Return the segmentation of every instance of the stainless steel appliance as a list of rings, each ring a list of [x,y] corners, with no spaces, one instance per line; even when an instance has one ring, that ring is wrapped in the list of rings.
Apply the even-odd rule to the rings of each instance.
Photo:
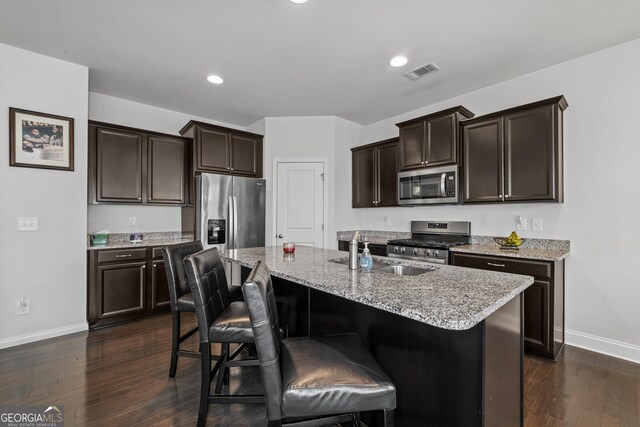
[[[458,189],[459,185],[457,164],[443,167],[423,169],[398,173],[398,201],[399,205],[446,204],[459,203]]]
[[[464,221],[411,221],[411,239],[405,239],[389,240],[387,248],[389,257],[422,261],[444,264],[449,264],[449,248],[453,246],[468,244],[470,239],[470,222]]]
[[[195,240],[201,240],[205,248],[216,247],[221,250],[239,249],[253,247],[260,247],[265,245],[265,180],[261,179],[212,174],[202,174],[196,178],[195,227]],[[234,266],[234,270],[228,263],[226,270],[230,283],[239,284],[240,276],[238,266]]]

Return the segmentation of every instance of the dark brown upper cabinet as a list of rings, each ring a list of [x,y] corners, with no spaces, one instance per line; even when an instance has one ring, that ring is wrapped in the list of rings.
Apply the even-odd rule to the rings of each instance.
[[[394,138],[376,143],[358,147],[352,149],[352,208],[397,206],[397,183],[398,161],[398,139]]]
[[[563,154],[562,131],[563,112],[568,106],[565,98],[561,96],[463,121],[464,203],[544,201],[563,202]]]
[[[185,154],[186,150],[185,141],[181,139],[156,136],[148,136],[147,143],[148,148],[147,161],[147,203],[172,204],[177,204],[181,205],[185,203]]]
[[[400,170],[409,170],[457,163],[459,158],[458,127],[460,121],[474,116],[474,114],[462,106],[452,108],[397,124],[400,134],[399,150]]]
[[[89,121],[88,199],[90,204],[107,203],[123,203],[177,205],[185,204],[186,184],[185,160],[187,139],[143,130],[110,124]]]
[[[263,147],[263,136],[247,132],[235,130],[196,121],[191,121],[180,130],[180,134],[187,137],[193,138],[193,173],[216,173],[256,177],[262,177]]]

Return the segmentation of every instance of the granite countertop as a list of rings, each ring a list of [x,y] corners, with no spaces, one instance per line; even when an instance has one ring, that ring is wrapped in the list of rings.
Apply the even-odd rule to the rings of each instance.
[[[181,232],[149,232],[147,233],[142,233],[144,237],[142,242],[136,243],[131,243],[129,240],[130,233],[118,233],[110,234],[107,244],[103,245],[98,245],[92,246],[88,237],[87,248],[89,250],[118,249],[132,249],[145,247],[162,246],[192,241],[194,240],[192,236],[183,236]]]
[[[328,260],[348,258],[344,252],[328,249],[309,248],[298,246],[293,256],[285,255],[280,247],[251,248],[225,251],[225,257],[232,262],[251,268],[260,260],[264,261],[275,276],[325,292],[438,327],[451,330],[465,330],[473,327],[524,290],[533,282],[533,277],[421,262],[407,261],[374,256],[374,260],[394,265],[403,265],[426,268],[433,270],[417,276],[401,276],[373,270],[372,274],[349,270],[347,265],[335,263]]]
[[[471,244],[462,246],[458,246],[450,248],[450,252],[456,252],[497,256],[548,261],[559,261],[567,257],[570,252],[570,242],[566,240],[544,239],[537,239],[527,238],[522,246],[517,250],[502,250],[495,242],[492,236],[478,236],[474,235],[470,238]],[[368,230],[360,230],[361,236],[360,242],[368,242],[387,245],[388,240],[411,238],[411,232]],[[337,240],[350,240],[356,231],[337,231]]]
[[[558,261],[562,260],[568,256],[570,252],[570,242],[566,240],[534,239],[526,239],[523,245],[517,250],[504,250],[494,241],[492,237],[484,236],[473,236],[469,245],[458,246],[450,248],[450,252],[455,252],[497,256],[515,258],[549,261]]]
[[[360,242],[369,242],[369,243],[386,245],[389,240],[408,238],[412,237],[410,232],[389,231],[369,230],[359,230],[360,234]],[[337,240],[351,240],[356,232],[354,229],[350,231],[337,231]]]

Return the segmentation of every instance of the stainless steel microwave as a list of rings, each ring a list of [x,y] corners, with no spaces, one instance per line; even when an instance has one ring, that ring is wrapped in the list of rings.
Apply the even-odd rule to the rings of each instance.
[[[448,204],[452,204],[459,203],[458,186],[458,165],[452,165],[443,167],[423,169],[398,173],[398,205]]]

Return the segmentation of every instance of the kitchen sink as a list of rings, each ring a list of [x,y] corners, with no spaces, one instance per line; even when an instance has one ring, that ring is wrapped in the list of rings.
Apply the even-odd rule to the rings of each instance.
[[[423,274],[433,270],[408,266],[398,265],[389,265],[382,268],[379,268],[375,271],[380,272],[391,273],[396,275],[405,276],[414,276]]]
[[[422,274],[434,270],[427,268],[421,268],[408,266],[398,265],[392,265],[377,261],[373,262],[372,270],[379,272],[391,273],[392,274],[404,276],[413,276]],[[328,261],[344,265],[349,265],[349,258],[345,259],[333,259]]]

